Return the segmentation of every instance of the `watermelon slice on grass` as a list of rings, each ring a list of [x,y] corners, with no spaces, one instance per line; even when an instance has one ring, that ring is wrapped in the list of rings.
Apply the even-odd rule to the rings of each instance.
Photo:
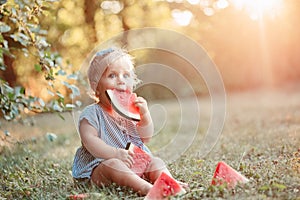
[[[112,106],[113,106],[114,110],[124,117],[128,118],[128,119],[136,121],[140,121],[141,117],[140,119],[139,108],[136,106],[135,106],[134,102],[136,98],[137,97],[135,93],[131,93],[130,91],[121,91],[116,89],[110,90],[110,89],[105,91],[108,98],[111,102]]]
[[[161,174],[155,182],[153,186],[146,196],[144,200],[163,200],[168,199],[168,197],[182,194],[186,193],[186,192],[176,180],[168,175],[164,172],[161,173]]]
[[[218,185],[227,184],[228,189],[232,189],[239,183],[245,183],[249,182],[249,179],[248,179],[238,172],[224,162],[223,163],[222,161],[218,163],[215,171],[213,177],[211,184],[214,185]]]
[[[146,170],[148,166],[151,161],[151,156],[140,148],[131,143],[128,143],[126,147],[126,149],[131,151],[134,152],[134,157],[133,155],[134,162],[133,167],[132,165],[131,170],[135,173],[140,176],[144,175],[143,174]]]
[[[99,198],[103,197],[101,193],[81,193],[79,194],[74,194],[68,195],[66,199],[71,200],[77,200],[92,199],[101,199]]]

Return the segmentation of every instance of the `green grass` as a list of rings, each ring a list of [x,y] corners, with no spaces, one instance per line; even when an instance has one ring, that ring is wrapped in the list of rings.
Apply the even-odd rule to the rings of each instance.
[[[257,92],[233,94],[228,97],[227,115],[224,129],[214,149],[205,157],[200,157],[198,152],[202,137],[206,130],[209,117],[204,117],[198,131],[199,135],[187,152],[174,162],[167,165],[176,179],[189,183],[190,191],[186,194],[172,199],[300,199],[300,109],[299,105],[300,95],[295,92],[290,93],[274,91],[270,93]],[[69,194],[87,193],[97,193],[96,199],[144,199],[129,189],[113,185],[109,187],[100,189],[90,186],[74,184],[72,177],[70,173],[74,153],[80,142],[70,114],[66,113],[64,122],[56,116],[48,115],[33,117],[34,126],[16,124],[2,123],[2,129],[9,130],[10,136],[1,135],[0,156],[0,196],[4,199],[65,199]],[[251,181],[244,185],[239,185],[232,190],[228,190],[223,186],[211,186],[210,184],[217,162],[222,160],[246,176]],[[162,130],[170,134],[177,128],[177,123],[168,122],[168,128]],[[46,137],[46,132],[53,132],[57,134],[57,139],[51,142]],[[160,143],[151,143],[150,147],[155,149]],[[167,141],[171,137],[166,137]],[[161,141],[162,145],[166,141]]]

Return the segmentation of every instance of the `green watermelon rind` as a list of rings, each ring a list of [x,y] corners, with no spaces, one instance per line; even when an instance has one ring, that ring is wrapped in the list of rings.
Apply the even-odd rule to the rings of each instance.
[[[124,107],[124,106],[120,104],[117,98],[115,98],[115,92],[116,91],[108,89],[110,90],[106,90],[106,94],[111,103],[113,108],[117,113],[126,118],[132,120],[136,121],[140,121],[141,120],[140,115],[139,113],[133,113],[129,111],[130,110],[125,108]],[[131,106],[129,104],[128,108]]]

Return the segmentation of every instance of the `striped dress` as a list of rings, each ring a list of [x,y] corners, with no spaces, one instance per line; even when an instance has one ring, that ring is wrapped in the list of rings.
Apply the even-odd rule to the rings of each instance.
[[[136,123],[130,120],[124,118],[120,118],[122,121],[118,121],[112,117],[106,112],[97,104],[91,104],[84,109],[79,118],[79,124],[82,119],[86,119],[89,123],[92,126],[96,129],[98,133],[98,137],[102,139],[105,143],[113,147],[120,148],[125,148],[127,143],[131,142],[145,151],[151,153],[149,149],[143,143],[138,134],[136,127]],[[76,179],[82,178],[86,178],[90,179],[93,168],[99,165],[104,159],[100,158],[96,158],[88,152],[84,146],[82,146],[77,149],[74,160],[72,170],[72,176]]]

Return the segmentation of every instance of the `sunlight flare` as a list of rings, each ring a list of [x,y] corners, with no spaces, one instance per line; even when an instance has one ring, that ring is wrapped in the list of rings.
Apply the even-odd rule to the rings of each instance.
[[[174,9],[172,12],[172,16],[173,18],[176,22],[178,24],[181,26],[187,26],[189,25],[191,20],[192,20],[193,15],[190,11],[186,10],[182,11],[177,9]]]
[[[233,5],[238,9],[241,10],[245,10],[253,20],[257,20],[262,17],[264,16],[268,16],[272,18],[279,14],[283,6],[283,0],[232,0]]]

